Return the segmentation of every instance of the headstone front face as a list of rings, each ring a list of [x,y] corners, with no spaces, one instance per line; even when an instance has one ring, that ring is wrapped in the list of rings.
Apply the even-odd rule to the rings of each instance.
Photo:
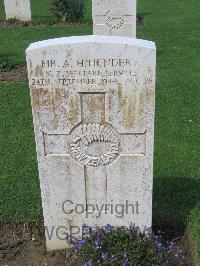
[[[17,19],[21,21],[31,21],[31,7],[30,0],[4,0],[5,9],[6,15],[6,19],[16,18]]]
[[[89,225],[104,225],[108,223],[117,226],[135,224],[142,229],[151,226],[152,218],[153,145],[154,141],[154,104],[156,51],[154,43],[130,38],[98,36],[85,36],[56,39],[36,43],[31,45],[27,50],[27,59],[33,114],[41,186],[44,220],[46,231],[47,246],[48,250],[60,249],[67,247],[64,241],[65,233],[81,235],[81,226],[85,223]]]
[[[136,37],[136,0],[93,0],[92,12],[93,14],[93,34],[98,35],[122,36],[127,37]]]

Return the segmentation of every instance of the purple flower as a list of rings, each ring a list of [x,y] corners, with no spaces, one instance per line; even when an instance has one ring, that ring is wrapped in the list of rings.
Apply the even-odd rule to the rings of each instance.
[[[68,238],[64,240],[65,244],[70,244],[71,242],[69,238]]]
[[[108,223],[105,227],[105,230],[111,233],[112,233],[113,229],[113,227],[109,224]]]
[[[164,264],[165,265],[169,265],[170,263],[171,262],[167,259]]]
[[[159,239],[157,239],[155,243],[156,243],[156,247],[159,252],[161,250],[163,246]]]
[[[123,254],[123,258],[126,259],[127,257],[127,253],[125,251]]]
[[[102,260],[106,260],[108,256],[108,252],[104,252],[106,253],[102,253],[101,256]]]
[[[83,224],[82,227],[83,229],[88,226],[85,224]]]
[[[153,234],[152,229],[151,227],[150,227],[146,229],[147,236],[150,238],[151,238]]]
[[[93,266],[93,262],[91,258],[86,264],[86,266]]]
[[[86,241],[87,240],[83,239],[78,241],[76,246],[78,247],[76,248],[80,248],[84,246],[86,242]]]
[[[95,224],[94,226],[94,230],[96,230],[100,229],[99,225]]]
[[[179,259],[183,258],[182,257],[182,251],[180,250],[176,252],[175,257]]]
[[[128,261],[127,252],[123,252],[123,266],[127,266],[128,265]]]
[[[174,247],[174,243],[172,241],[168,241],[166,245],[166,246],[168,250],[172,250]]]
[[[85,224],[83,225],[82,226],[83,232],[85,235],[89,235],[90,233],[90,227]]]
[[[131,223],[129,226],[129,228],[130,230],[135,229],[135,224]]]
[[[128,260],[127,259],[123,259],[122,265],[124,266],[128,266]]]
[[[95,246],[96,250],[100,248],[100,243],[99,239],[95,239]]]

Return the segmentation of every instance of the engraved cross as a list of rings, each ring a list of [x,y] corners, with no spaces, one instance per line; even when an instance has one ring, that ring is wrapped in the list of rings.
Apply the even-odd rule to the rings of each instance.
[[[85,185],[85,199],[86,205],[91,204],[94,206],[98,205],[100,207],[105,204],[107,204],[107,180],[108,182],[107,169],[108,166],[117,162],[119,156],[137,154],[146,155],[146,147],[145,143],[146,137],[146,133],[144,132],[137,134],[129,133],[131,134],[123,134],[116,131],[114,127],[106,122],[106,106],[105,101],[106,93],[102,92],[102,93],[95,92],[93,93],[80,93],[81,100],[82,122],[75,126],[69,135],[51,135],[45,134],[44,138],[44,142],[47,143],[46,147],[49,147],[45,154],[62,154],[71,155],[77,163],[83,165],[84,169]],[[62,146],[63,152],[60,151],[60,146]],[[59,149],[55,146],[59,143]]]

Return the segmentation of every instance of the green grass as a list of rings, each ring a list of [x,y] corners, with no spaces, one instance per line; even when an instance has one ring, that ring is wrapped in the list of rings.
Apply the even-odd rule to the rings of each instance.
[[[193,206],[193,208],[188,219],[188,227],[191,232],[193,237],[195,241],[196,246],[197,258],[197,263],[199,263],[198,266],[200,263],[200,203],[198,202],[194,208]]]
[[[33,23],[36,24],[47,23],[51,23],[57,21],[57,18],[52,15],[49,9],[51,6],[52,0],[43,0],[41,1],[37,0],[33,0],[32,3],[32,9]],[[85,9],[84,20],[83,18],[84,23],[91,23],[91,16],[92,12],[91,11],[92,7],[91,0],[85,0]]]
[[[51,24],[58,21],[56,17],[52,15],[52,14],[50,11],[52,0],[32,0],[31,2],[32,18],[33,24]],[[86,23],[91,23],[91,18],[92,10],[91,12],[92,7],[91,0],[85,0],[85,9],[84,20],[82,20]],[[4,21],[5,20],[5,16],[4,5],[3,1],[4,0],[0,1],[0,21]]]
[[[32,19],[34,24],[52,23],[52,22],[56,21],[56,19],[51,13],[49,9],[51,5],[52,0],[41,0],[43,1],[36,0],[32,0]]]
[[[41,40],[59,37],[64,37],[74,35],[84,35],[92,33],[92,25],[70,25],[66,27],[62,27],[34,28],[36,27],[31,28],[27,27],[23,28],[0,28],[0,46],[1,48],[0,53],[0,57],[11,57],[14,63],[25,63],[25,49],[31,44],[29,43],[35,42]]]
[[[154,40],[157,45],[157,75],[156,98],[155,150],[154,169],[154,197],[153,212],[155,220],[171,223],[185,222],[193,234],[193,237],[196,243],[198,255],[198,261],[200,264],[200,166],[199,162],[200,156],[200,147],[199,143],[200,133],[200,121],[199,117],[200,109],[200,78],[199,74],[200,56],[200,31],[198,26],[200,22],[200,2],[194,0],[174,1],[165,0],[161,1],[138,1],[138,8],[139,12],[145,19],[145,26],[139,28],[138,34],[139,38]]]
[[[138,13],[144,17],[145,24],[137,29],[139,38],[155,41],[157,46],[157,71],[156,104],[155,147],[154,174],[154,205],[153,214],[155,220],[170,223],[185,222],[193,234],[197,247],[200,262],[200,146],[199,142],[200,136],[200,77],[199,73],[200,57],[200,17],[199,13],[200,7],[200,1],[192,0],[164,0],[160,1],[156,0],[149,1],[138,0]],[[0,183],[1,207],[0,220],[14,220],[18,219],[31,220],[41,218],[41,208],[34,140],[28,88],[27,84],[20,85],[0,84],[0,148],[1,158]],[[11,57],[14,63],[25,63],[25,50],[31,42],[55,37],[92,34],[92,25],[71,25],[65,28],[54,27],[40,28],[6,28],[0,29],[0,57],[5,56]],[[33,19],[35,23],[41,21],[49,21],[53,18],[47,11],[47,1],[33,1]],[[85,13],[85,21],[91,21],[91,8]],[[2,6],[0,2],[0,21],[3,17]]]
[[[32,3],[31,7],[32,11],[32,15],[33,23],[49,23],[55,20],[55,17],[52,16],[49,10],[50,4],[51,4],[51,0],[32,0],[31,3]],[[0,21],[4,21],[5,19],[4,0],[0,1]]]
[[[5,18],[4,3],[4,1],[0,1],[0,21],[3,21]]]
[[[19,85],[0,84],[0,146],[0,170],[1,168],[0,177],[0,207],[1,205],[0,214],[0,220],[33,220],[41,217],[41,208],[38,176],[37,171],[37,166],[35,150],[33,127],[32,123],[31,106],[28,87],[27,84]]]

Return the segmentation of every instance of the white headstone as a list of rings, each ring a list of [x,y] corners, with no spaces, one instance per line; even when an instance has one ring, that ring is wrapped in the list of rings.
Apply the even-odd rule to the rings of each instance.
[[[5,10],[6,15],[6,19],[16,18],[17,19],[21,21],[31,21],[31,7],[30,0],[4,0]]]
[[[93,34],[98,35],[108,35],[115,36],[132,37],[136,38],[136,0],[93,0],[92,10],[93,16]]]
[[[128,225],[132,222],[142,229],[151,226],[152,220],[153,147],[154,143],[154,105],[155,83],[156,48],[153,42],[121,37],[99,36],[86,36],[55,39],[32,44],[26,51],[36,140],[44,217],[48,250],[60,249],[66,247],[64,240],[66,232],[73,234],[82,235],[75,229],[85,223],[91,225],[97,224]]]

